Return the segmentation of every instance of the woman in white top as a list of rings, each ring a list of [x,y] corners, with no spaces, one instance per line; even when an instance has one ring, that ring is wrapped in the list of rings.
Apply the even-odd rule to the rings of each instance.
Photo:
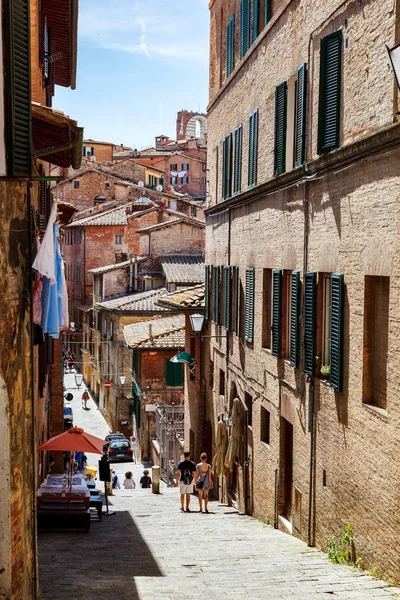
[[[133,477],[132,472],[126,472],[125,475],[125,479],[123,483],[125,489],[135,489],[136,485],[134,480]]]

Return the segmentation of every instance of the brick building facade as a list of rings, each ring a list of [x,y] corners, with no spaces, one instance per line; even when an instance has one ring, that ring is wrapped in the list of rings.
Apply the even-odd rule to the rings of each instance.
[[[216,336],[204,344],[206,400],[206,418],[215,434],[218,413],[229,421],[235,396],[242,402],[241,437],[243,453],[220,483],[224,498],[255,517],[268,517],[271,523],[324,549],[330,536],[342,537],[346,524],[351,524],[356,554],[363,556],[366,565],[376,565],[385,575],[398,578],[400,559],[396,463],[400,445],[397,424],[400,407],[400,397],[394,368],[399,354],[397,297],[399,290],[398,220],[399,179],[397,167],[399,152],[398,95],[385,46],[396,45],[399,15],[390,2],[314,2],[311,12],[306,2],[247,2],[214,0],[210,4],[210,27],[209,188],[211,207],[206,213],[207,310],[209,335]]]

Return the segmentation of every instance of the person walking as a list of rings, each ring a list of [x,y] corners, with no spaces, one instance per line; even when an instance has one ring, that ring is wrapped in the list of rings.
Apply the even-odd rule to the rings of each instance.
[[[211,465],[207,463],[207,454],[203,452],[200,457],[201,462],[196,465],[196,472],[194,478],[194,483],[197,489],[200,512],[202,512],[202,502],[204,496],[204,505],[205,513],[208,513],[208,497],[209,491],[212,487],[212,472]]]
[[[112,489],[121,489],[121,488],[118,476],[115,471],[116,470],[112,470]]]
[[[143,473],[143,475],[140,480],[140,484],[141,488],[150,488],[152,483],[151,478],[149,475],[149,471],[147,470],[146,469]]]
[[[87,410],[87,402],[90,398],[89,394],[87,390],[84,390],[83,394],[82,395],[82,408],[86,410]]]
[[[186,496],[186,512],[191,512],[189,507],[190,503],[190,494],[193,493],[193,475],[196,470],[196,466],[194,462],[190,460],[190,451],[184,451],[184,460],[179,462],[176,473],[176,486],[180,485],[180,499],[181,511],[184,512],[185,498]]]
[[[125,479],[123,483],[124,488],[127,489],[135,489],[136,487],[135,481],[134,481],[132,472],[126,472],[125,475]]]

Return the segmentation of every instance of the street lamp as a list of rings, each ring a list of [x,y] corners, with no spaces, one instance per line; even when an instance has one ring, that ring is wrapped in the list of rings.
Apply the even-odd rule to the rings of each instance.
[[[70,330],[73,331],[74,331],[75,327],[75,322],[70,322]]]
[[[124,385],[126,381],[126,376],[124,375],[122,375],[119,377],[121,385]]]
[[[203,326],[204,320],[204,315],[202,315],[198,313],[190,315],[190,319],[192,330],[197,333],[197,332],[201,332]]]
[[[78,373],[75,373],[75,380],[77,387],[78,391],[79,390],[81,385],[82,385],[83,379],[83,375]]]

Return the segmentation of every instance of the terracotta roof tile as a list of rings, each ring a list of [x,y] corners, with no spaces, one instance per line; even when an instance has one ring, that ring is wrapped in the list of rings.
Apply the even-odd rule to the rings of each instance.
[[[159,288],[159,289],[109,298],[102,301],[96,304],[96,307],[112,311],[131,313],[139,312],[150,313],[168,313],[171,309],[159,305],[156,301],[162,295],[166,295],[167,290],[164,288]]]
[[[160,255],[161,264],[168,282],[186,284],[203,282],[205,277],[204,264],[204,255],[176,254]]]
[[[205,309],[205,284],[195,286],[175,291],[158,298],[158,301],[161,306],[168,306],[168,307],[182,310],[187,309]]]
[[[176,315],[171,317],[166,317],[133,323],[123,328],[125,339],[128,346],[133,347],[154,346],[153,340],[157,341],[157,346],[168,345],[164,347],[184,347],[184,335],[185,317],[182,315]],[[170,346],[171,343],[176,345]]]

